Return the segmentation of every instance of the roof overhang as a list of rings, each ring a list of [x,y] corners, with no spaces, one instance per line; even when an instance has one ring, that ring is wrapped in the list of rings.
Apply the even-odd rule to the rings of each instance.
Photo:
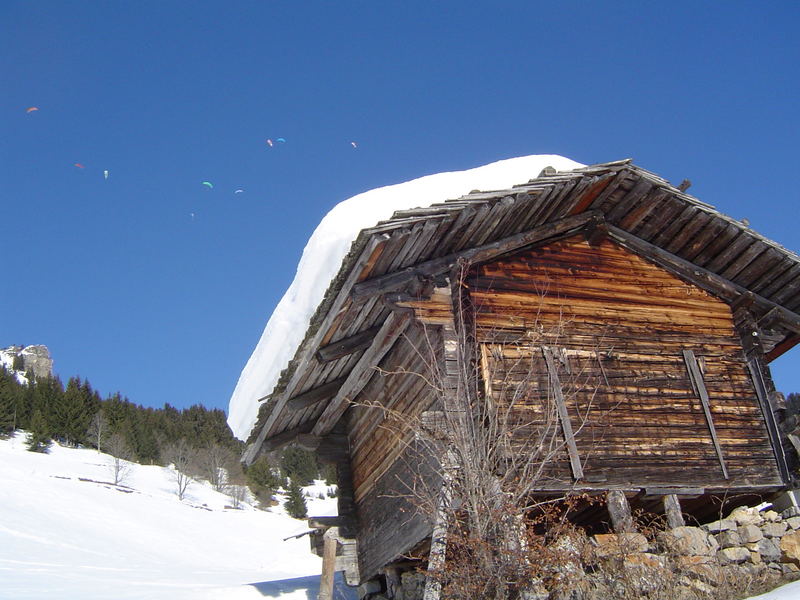
[[[538,178],[506,190],[474,193],[427,207],[395,212],[391,219],[361,231],[311,321],[306,336],[271,395],[265,398],[244,459],[251,463],[260,453],[305,436],[325,437],[372,374],[372,370],[408,326],[409,316],[389,310],[391,296],[414,294],[448,273],[460,260],[475,264],[584,230],[591,237],[605,236],[733,305],[747,304],[765,335],[762,341],[770,361],[800,342],[800,257],[651,173],[624,160],[553,174],[544,171]]]

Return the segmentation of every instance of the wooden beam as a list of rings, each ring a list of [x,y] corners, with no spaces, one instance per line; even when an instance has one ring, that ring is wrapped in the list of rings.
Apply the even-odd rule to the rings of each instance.
[[[494,242],[420,263],[395,272],[363,281],[354,285],[351,294],[353,301],[359,301],[395,290],[418,278],[429,278],[448,272],[460,259],[473,263],[485,262],[494,258],[575,230],[580,230],[592,219],[602,219],[601,212],[589,211],[537,227]]]
[[[299,435],[309,432],[309,425],[304,425],[280,433],[266,441],[262,446],[262,452],[271,452],[281,448],[295,441]]]
[[[781,437],[775,417],[770,404],[766,383],[762,374],[759,363],[755,356],[748,356],[748,368],[755,387],[761,410],[765,420],[770,439],[782,479],[786,483],[790,483],[790,478],[787,464],[781,441]]]
[[[729,479],[729,476],[710,410],[710,401],[699,365],[694,353],[691,349],[684,349],[683,354],[694,392],[699,396],[716,453],[725,479]]]
[[[308,407],[335,396],[338,390],[344,382],[346,378],[340,378],[293,397],[287,401],[286,406],[287,410],[294,411],[302,410]]]
[[[780,356],[795,346],[800,342],[800,335],[793,335],[788,337],[774,347],[772,350],[765,354],[765,361],[768,363]]]
[[[319,349],[316,354],[317,360],[321,363],[330,362],[364,349],[368,348],[381,327],[376,326],[360,332],[332,343]]]
[[[243,461],[247,464],[251,464],[259,454],[261,446],[266,438],[271,434],[284,410],[285,404],[294,392],[304,373],[305,369],[314,357],[315,352],[322,340],[341,312],[350,301],[349,288],[369,272],[381,255],[386,243],[391,237],[386,234],[379,234],[371,237],[362,251],[322,322],[313,336],[299,348],[295,355],[295,368],[290,380],[280,395],[260,431],[255,441],[248,447],[243,456]]]
[[[360,392],[372,376],[375,368],[408,326],[411,320],[406,313],[390,313],[375,337],[372,346],[364,353],[351,371],[333,399],[329,403],[317,421],[312,430],[312,434],[320,436],[325,434],[332,430],[350,404]]]
[[[324,546],[322,568],[318,597],[318,600],[333,600],[334,575],[336,563],[336,554],[338,543],[338,528],[332,527],[324,533]]]
[[[541,347],[547,364],[548,373],[550,380],[551,388],[553,392],[559,418],[566,443],[572,472],[575,480],[580,480],[584,476],[569,416],[564,399],[561,385],[556,365],[553,356],[552,350],[547,347]]]
[[[608,512],[612,522],[612,526],[615,532],[620,533],[632,533],[636,531],[629,504],[626,496],[624,492],[620,490],[609,490],[606,494],[606,504]]]
[[[673,528],[685,526],[685,520],[684,520],[678,496],[674,494],[669,494],[662,497],[668,527],[672,529]]]

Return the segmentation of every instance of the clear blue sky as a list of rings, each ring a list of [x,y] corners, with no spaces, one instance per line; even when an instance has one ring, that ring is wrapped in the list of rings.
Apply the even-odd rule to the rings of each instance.
[[[0,345],[43,343],[50,347],[60,377],[86,376],[103,395],[119,390],[135,402],[151,406],[201,404],[224,408],[273,308],[289,284],[307,238],[322,216],[337,202],[364,190],[446,170],[459,170],[523,154],[558,153],[587,164],[633,157],[636,163],[675,182],[692,179],[691,193],[793,250],[800,250],[797,173],[799,127],[800,4],[793,2],[350,2],[4,1],[0,3],[0,231],[4,265],[0,298]],[[800,391],[800,347],[772,365],[781,390]],[[265,140],[286,138],[271,149]]]

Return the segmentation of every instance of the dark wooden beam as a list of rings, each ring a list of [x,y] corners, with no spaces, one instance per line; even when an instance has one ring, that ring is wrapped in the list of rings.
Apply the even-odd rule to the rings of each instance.
[[[593,219],[603,218],[600,212],[590,211],[536,227],[528,231],[513,235],[494,242],[414,265],[402,270],[363,281],[354,285],[351,294],[352,301],[362,301],[371,297],[393,291],[418,278],[430,278],[448,272],[460,259],[472,263],[484,262],[498,256],[512,252],[533,244],[540,243],[574,230],[578,231]]]
[[[411,320],[407,314],[392,312],[381,327],[370,348],[364,353],[351,371],[333,399],[329,403],[313,427],[312,433],[319,436],[323,435],[331,431],[348,407],[351,401],[355,399],[374,373],[374,369],[402,334],[408,326]]]
[[[765,359],[768,363],[780,356],[795,346],[800,342],[800,335],[794,335],[788,337],[774,347],[772,350],[765,354]]]
[[[330,344],[319,349],[316,354],[317,360],[321,363],[330,362],[364,349],[368,348],[381,327],[376,326]]]
[[[281,432],[263,443],[261,447],[261,452],[271,452],[281,448],[295,441],[298,436],[309,431],[309,427],[308,424]]]
[[[325,400],[327,400],[335,396],[338,390],[344,382],[346,378],[340,378],[293,397],[287,401],[286,408],[291,411],[296,411],[301,410]]]

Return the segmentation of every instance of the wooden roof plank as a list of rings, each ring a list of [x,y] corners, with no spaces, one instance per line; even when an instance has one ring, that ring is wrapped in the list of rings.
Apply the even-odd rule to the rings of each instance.
[[[375,368],[408,326],[411,319],[407,313],[391,313],[387,318],[376,336],[372,345],[362,356],[349,374],[336,395],[327,405],[311,431],[315,435],[325,435],[331,431],[349,406],[350,401],[356,397],[372,375]]]
[[[313,359],[313,355],[319,344],[319,340],[326,334],[329,327],[342,309],[351,302],[347,291],[361,277],[362,271],[371,264],[376,254],[380,254],[389,237],[385,235],[379,235],[370,237],[356,260],[347,277],[344,285],[329,308],[315,334],[303,344],[296,355],[299,359],[298,364],[294,365],[294,370],[291,377],[253,443],[248,447],[243,455],[243,460],[250,465],[260,452],[264,442],[274,426],[284,408],[286,402],[295,389],[296,384],[301,378],[306,365]]]

